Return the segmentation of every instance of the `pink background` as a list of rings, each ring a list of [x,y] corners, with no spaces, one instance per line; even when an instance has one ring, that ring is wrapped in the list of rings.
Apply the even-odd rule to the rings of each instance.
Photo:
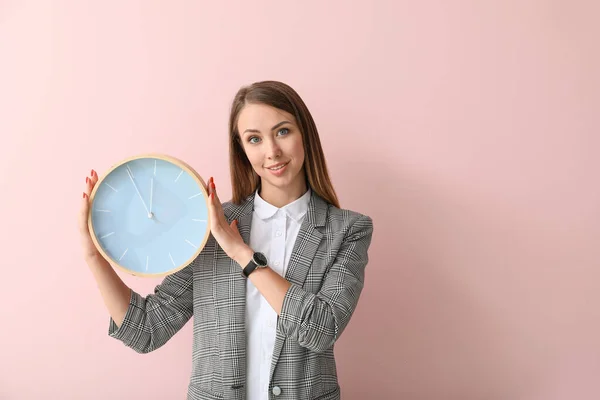
[[[148,151],[164,152],[186,160],[205,177],[213,175],[224,199],[230,195],[227,153],[227,116],[231,98],[240,86],[261,79],[281,79],[296,88],[314,114],[342,206],[372,215],[375,229],[365,291],[356,314],[336,347],[344,399],[441,399],[580,400],[600,398],[600,253],[599,125],[600,106],[598,1],[365,1],[352,5],[347,1],[129,2],[27,2],[11,0],[0,2],[0,212],[2,253],[0,399],[184,399],[190,370],[191,323],[160,350],[142,357],[107,336],[108,316],[93,279],[81,257],[76,219],[86,175],[92,167],[101,173],[119,159]],[[131,287],[145,295],[160,281],[123,276]]]

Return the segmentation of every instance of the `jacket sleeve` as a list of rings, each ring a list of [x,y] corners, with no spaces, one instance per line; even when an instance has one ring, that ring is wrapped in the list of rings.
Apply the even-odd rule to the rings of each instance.
[[[111,316],[109,323],[109,336],[120,340],[127,346],[139,353],[148,353],[162,346],[186,324],[193,314],[193,276],[192,263],[176,273],[167,276],[162,283],[156,286],[154,293],[144,297],[132,290],[129,305],[122,324],[118,327]]]
[[[307,291],[297,285],[292,284],[285,296],[278,321],[278,326],[287,337],[295,340],[303,347],[316,352],[322,352],[330,348],[341,335],[348,323],[355,309],[364,285],[364,276],[365,268],[368,262],[368,249],[372,240],[373,226],[372,219],[364,215],[357,219],[349,230],[341,246],[332,266],[326,276],[320,291],[315,294]]]

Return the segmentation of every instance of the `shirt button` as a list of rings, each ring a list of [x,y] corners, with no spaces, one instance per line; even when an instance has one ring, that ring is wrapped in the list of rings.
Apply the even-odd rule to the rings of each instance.
[[[277,231],[276,234],[277,237],[281,236],[281,231]]]
[[[272,391],[273,395],[278,396],[281,394],[281,390],[280,387],[276,386],[274,387],[273,387]]]
[[[281,263],[279,261],[275,261],[274,265],[277,266]]]

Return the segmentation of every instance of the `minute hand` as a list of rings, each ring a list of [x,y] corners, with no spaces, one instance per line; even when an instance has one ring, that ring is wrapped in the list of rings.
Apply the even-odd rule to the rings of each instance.
[[[151,181],[150,199],[149,215],[150,214],[152,214],[152,210],[153,196],[153,182],[154,178],[152,176]]]
[[[152,215],[148,209],[138,188],[128,167],[127,170],[127,172],[132,183],[139,197],[143,204],[149,218],[152,218]]]

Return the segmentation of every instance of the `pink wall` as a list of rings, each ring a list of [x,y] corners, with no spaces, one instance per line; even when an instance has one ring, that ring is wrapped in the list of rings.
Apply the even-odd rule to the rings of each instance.
[[[141,357],[107,336],[108,317],[94,282],[81,257],[75,220],[86,175],[92,167],[101,172],[123,157],[147,151],[161,151],[187,160],[203,175],[225,183],[228,178],[226,126],[229,102],[239,86],[256,80],[276,79],[288,82],[300,92],[315,115],[342,205],[372,215],[376,225],[364,297],[337,350],[344,399],[436,399],[580,400],[600,398],[600,255],[596,243],[600,233],[599,149],[600,83],[598,1],[366,1],[350,6],[348,2],[168,2],[23,2],[11,0],[0,3],[0,212],[2,247],[0,399],[171,399],[184,397],[190,369],[191,323],[160,351]],[[157,282],[125,276],[126,282],[142,293],[149,293]]]

